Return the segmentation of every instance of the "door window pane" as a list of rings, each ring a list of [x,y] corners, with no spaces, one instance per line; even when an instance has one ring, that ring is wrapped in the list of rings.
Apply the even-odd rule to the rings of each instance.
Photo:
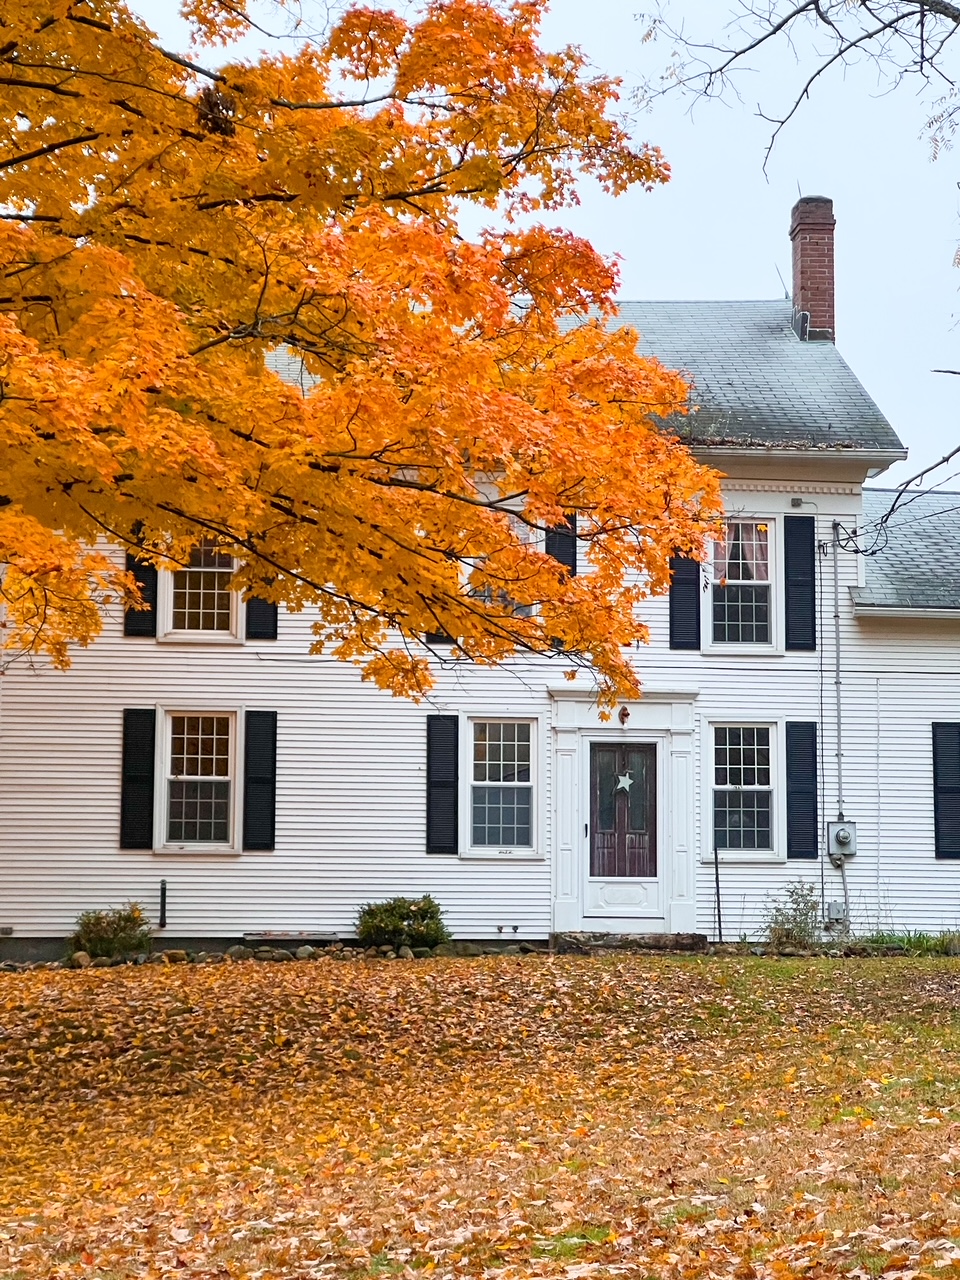
[[[648,753],[632,750],[626,754],[627,775],[631,782],[627,795],[629,827],[631,831],[645,831],[648,827],[648,786],[647,769],[650,758]]]
[[[591,749],[590,876],[598,879],[651,878],[657,876],[656,807],[656,749],[653,745],[613,746],[594,744]]]
[[[613,831],[615,825],[616,791],[617,749],[595,748],[594,760],[595,778],[595,808],[594,823],[597,829],[607,832]]]

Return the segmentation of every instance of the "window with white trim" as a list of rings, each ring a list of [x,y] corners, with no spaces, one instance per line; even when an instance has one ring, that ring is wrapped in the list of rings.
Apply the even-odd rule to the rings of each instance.
[[[772,732],[770,726],[746,726],[724,725],[713,728],[713,818],[714,844],[717,851],[773,851],[774,827]]]
[[[494,580],[468,588],[469,595],[484,602],[487,606],[499,606],[505,614],[522,617],[528,617],[534,614],[536,606],[517,602],[511,594],[510,588],[516,583],[511,579],[499,587]],[[508,514],[507,519],[512,533],[526,546],[542,549],[542,536],[539,530],[531,527],[516,515]],[[475,567],[490,572],[486,556],[471,561]]]
[[[236,596],[230,586],[233,570],[233,558],[210,543],[203,543],[192,551],[188,565],[173,572],[169,631],[181,633],[197,632],[227,635],[235,634],[236,627]]]
[[[712,563],[713,575],[711,606],[712,641],[717,644],[771,644],[773,640],[771,597],[771,561],[770,526],[767,521],[731,520],[725,524],[726,535],[724,540],[713,543]]]
[[[235,716],[223,713],[199,714],[177,712],[168,715],[167,764],[164,829],[166,843],[181,845],[231,845],[234,839],[235,749]]]
[[[532,770],[533,726],[529,721],[473,721],[472,726],[472,762],[470,806],[471,842],[473,846],[503,849],[533,847],[533,777]]]

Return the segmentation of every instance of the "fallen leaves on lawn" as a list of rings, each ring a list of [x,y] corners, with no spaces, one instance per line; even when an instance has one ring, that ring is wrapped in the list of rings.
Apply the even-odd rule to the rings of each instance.
[[[4,1280],[336,1280],[394,1276],[507,1280],[538,1276],[758,1280],[847,1275],[862,1280],[960,1276],[960,1020],[960,967],[953,961],[778,962],[726,959],[524,957],[419,963],[180,966],[3,975],[0,981],[0,1277]]]

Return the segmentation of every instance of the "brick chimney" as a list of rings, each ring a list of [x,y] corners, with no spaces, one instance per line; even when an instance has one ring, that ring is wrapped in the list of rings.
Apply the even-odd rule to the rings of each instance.
[[[793,249],[793,327],[802,341],[835,341],[835,320],[834,219],[832,199],[820,196],[807,196],[798,200],[792,209],[790,233]]]

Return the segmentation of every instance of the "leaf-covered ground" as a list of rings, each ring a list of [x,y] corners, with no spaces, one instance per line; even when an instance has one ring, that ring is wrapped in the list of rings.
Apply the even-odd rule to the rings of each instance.
[[[637,1276],[642,1280],[850,1275],[904,1280],[960,1275],[960,963],[953,961],[776,961],[708,958],[550,958],[533,956],[405,963],[181,966],[0,975],[0,1276],[4,1280],[68,1280],[417,1277]]]

